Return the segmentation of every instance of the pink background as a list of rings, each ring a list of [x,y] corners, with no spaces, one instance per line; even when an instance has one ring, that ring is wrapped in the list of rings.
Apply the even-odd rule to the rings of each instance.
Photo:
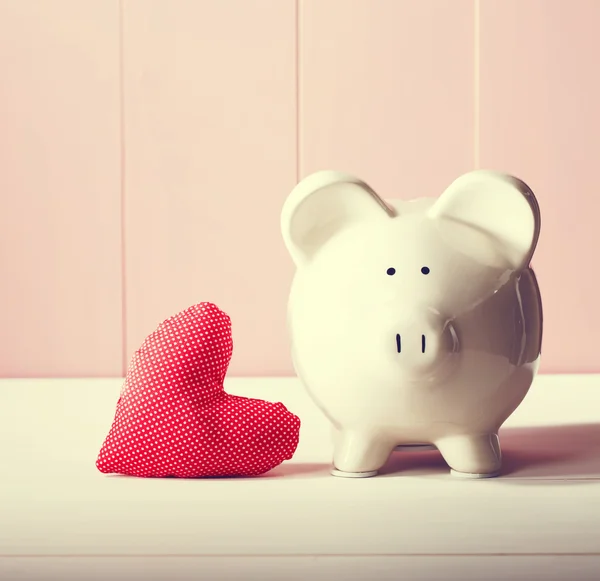
[[[196,302],[213,300],[233,317],[235,348],[230,375],[291,375],[285,323],[287,293],[293,269],[278,232],[280,206],[298,178],[320,168],[340,169],[360,175],[385,197],[437,196],[460,173],[480,166],[513,172],[530,184],[542,206],[543,232],[534,262],[546,309],[542,372],[600,372],[598,284],[600,242],[598,178],[600,159],[599,1],[591,0],[0,0],[0,376],[121,376],[134,349],[161,320]]]

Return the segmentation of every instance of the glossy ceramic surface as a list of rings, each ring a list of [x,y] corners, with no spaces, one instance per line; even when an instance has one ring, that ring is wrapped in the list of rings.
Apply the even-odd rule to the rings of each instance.
[[[539,366],[542,331],[542,309],[538,284],[529,265],[541,230],[538,203],[527,185],[515,177],[479,169],[457,178],[438,199],[424,198],[407,201],[384,201],[367,184],[350,175],[329,170],[312,174],[298,184],[284,204],[281,220],[283,239],[297,268],[289,297],[288,318],[294,366],[308,393],[334,426],[334,475],[352,477],[374,476],[383,465],[398,445],[432,444],[439,450],[455,475],[489,477],[499,474],[502,461],[497,431],[526,395]]]

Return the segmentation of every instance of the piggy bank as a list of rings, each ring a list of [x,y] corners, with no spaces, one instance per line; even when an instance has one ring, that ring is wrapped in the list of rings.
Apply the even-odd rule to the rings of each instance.
[[[321,170],[301,180],[285,201],[281,216],[282,236],[296,268],[290,292],[287,318],[294,369],[308,393],[333,426],[333,475],[347,477],[374,477],[394,450],[426,445],[439,451],[455,476],[476,478],[495,477],[502,471],[498,430],[525,397],[539,367],[542,332],[542,308],[538,285],[530,263],[540,232],[540,211],[533,192],[522,180],[497,172],[476,170],[457,178],[439,197],[399,201],[384,201],[369,185],[350,174]]]

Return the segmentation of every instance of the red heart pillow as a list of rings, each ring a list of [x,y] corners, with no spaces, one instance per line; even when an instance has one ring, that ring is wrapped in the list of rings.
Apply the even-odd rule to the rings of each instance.
[[[96,461],[97,468],[104,473],[115,473],[143,477],[191,477],[259,475],[292,458],[299,440],[300,419],[286,409],[283,404],[229,395],[224,390],[223,383],[232,353],[231,322],[227,314],[211,303],[201,303],[185,310],[162,323],[144,342],[133,358],[119,399],[113,424]]]

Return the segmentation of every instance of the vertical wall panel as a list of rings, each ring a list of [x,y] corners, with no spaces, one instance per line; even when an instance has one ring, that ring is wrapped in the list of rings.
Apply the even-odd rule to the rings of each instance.
[[[0,0],[0,281],[0,376],[109,376],[121,373],[122,355],[119,94],[119,13],[117,0]]]
[[[231,371],[235,376],[291,373],[284,309],[293,268],[279,237],[279,211],[296,178],[296,161],[301,176],[321,168],[338,168],[361,175],[386,197],[436,196],[457,175],[479,164],[512,172],[529,182],[541,201],[544,228],[534,263],[542,287],[545,309],[544,372],[598,371],[597,344],[600,310],[595,305],[596,264],[600,233],[594,222],[599,209],[593,172],[600,159],[600,73],[596,62],[600,47],[594,24],[600,21],[600,5],[593,0],[480,0],[478,60],[475,51],[475,0],[299,0],[299,136],[296,132],[296,2],[292,0],[123,0],[124,31],[126,328],[122,327],[119,59],[119,0],[0,0],[0,303],[0,376],[114,375],[122,372],[123,330],[127,357],[162,319],[194,302],[210,299],[232,314],[236,347]],[[474,84],[478,62],[479,92]]]
[[[300,0],[300,171],[303,175],[319,169],[338,169],[359,175],[385,197],[406,199],[421,196],[437,196],[458,175],[471,169],[473,164],[474,36],[473,0]]]
[[[539,246],[533,262],[541,286],[545,312],[545,327],[542,370],[548,372],[597,372],[600,368],[598,349],[600,337],[600,307],[598,303],[600,236],[598,217],[600,210],[598,167],[600,163],[600,38],[598,34],[600,19],[600,3],[594,0],[486,0],[481,2],[481,73],[481,165],[514,173],[529,183],[539,199],[542,213],[542,230]]]
[[[128,356],[163,319],[196,302],[212,300],[232,316],[235,347],[231,375],[264,375],[288,373],[290,369],[285,323],[285,306],[292,267],[281,241],[279,226],[280,207],[296,180],[296,141],[295,0],[125,0],[124,37],[124,65],[126,162],[125,179],[127,326]]]

